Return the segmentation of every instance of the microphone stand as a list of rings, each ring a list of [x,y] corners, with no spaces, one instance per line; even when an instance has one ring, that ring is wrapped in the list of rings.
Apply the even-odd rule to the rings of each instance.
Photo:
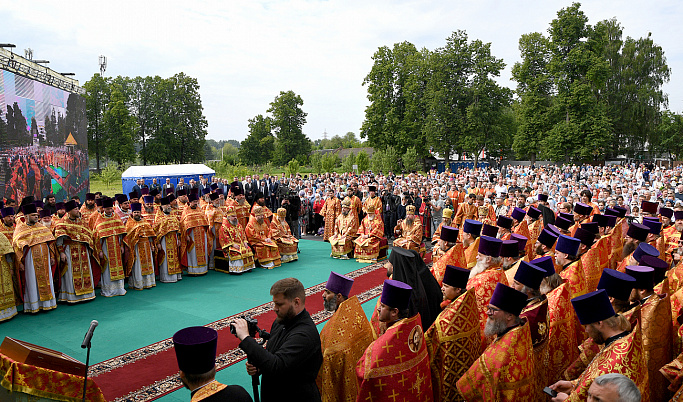
[[[88,377],[89,359],[90,352],[91,346],[91,342],[89,341],[87,345],[87,351],[85,367],[84,381],[83,388],[83,393],[82,402],[86,402],[86,397],[87,381]]]

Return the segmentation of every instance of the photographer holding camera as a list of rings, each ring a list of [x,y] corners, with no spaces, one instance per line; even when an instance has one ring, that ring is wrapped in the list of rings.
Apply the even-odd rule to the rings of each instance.
[[[273,283],[270,292],[273,298],[273,309],[277,316],[271,327],[270,336],[265,349],[250,335],[247,321],[239,318],[233,322],[235,334],[241,341],[239,346],[248,356],[247,371],[249,375],[262,375],[261,402],[279,401],[320,401],[321,397],[315,381],[323,361],[320,336],[310,315],[305,308],[305,291],[302,283],[295,278],[286,278]]]

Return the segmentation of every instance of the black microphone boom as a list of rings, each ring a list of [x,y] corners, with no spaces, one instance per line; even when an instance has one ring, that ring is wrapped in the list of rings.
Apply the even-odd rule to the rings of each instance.
[[[95,329],[98,325],[98,321],[94,319],[91,323],[89,328],[84,338],[83,342],[81,346],[82,348],[86,348],[89,345],[93,335],[93,333]]]

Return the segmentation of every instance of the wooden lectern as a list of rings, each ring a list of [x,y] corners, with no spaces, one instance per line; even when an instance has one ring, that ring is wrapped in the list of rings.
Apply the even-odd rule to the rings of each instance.
[[[0,347],[0,353],[15,361],[34,366],[74,375],[81,376],[85,376],[85,364],[63,353],[22,341],[14,339],[6,336]]]

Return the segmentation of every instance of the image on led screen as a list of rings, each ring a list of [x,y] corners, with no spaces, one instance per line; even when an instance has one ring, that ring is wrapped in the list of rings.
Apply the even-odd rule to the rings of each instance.
[[[19,203],[23,197],[31,195],[40,199],[51,193],[55,194],[57,202],[77,194],[83,202],[89,183],[85,99],[80,95],[68,92],[4,70],[0,70],[0,197],[12,198]]]

